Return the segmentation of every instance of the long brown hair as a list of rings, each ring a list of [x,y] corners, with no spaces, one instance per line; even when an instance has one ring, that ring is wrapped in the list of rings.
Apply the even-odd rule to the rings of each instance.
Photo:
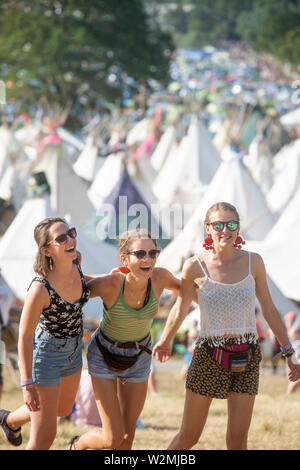
[[[46,246],[50,243],[49,231],[50,227],[55,223],[61,222],[68,225],[67,221],[60,217],[48,217],[40,222],[34,229],[34,239],[38,246],[38,251],[33,268],[36,273],[44,277],[48,275],[49,271],[51,268],[51,258],[45,255],[41,252],[41,248]]]

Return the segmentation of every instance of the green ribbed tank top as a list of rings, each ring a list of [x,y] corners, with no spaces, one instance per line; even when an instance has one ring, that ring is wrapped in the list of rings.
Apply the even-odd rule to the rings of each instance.
[[[103,317],[101,321],[100,328],[106,336],[115,341],[125,342],[130,341],[138,341],[146,336],[150,331],[153,319],[158,310],[159,301],[156,297],[151,283],[151,291],[149,300],[143,308],[136,310],[129,307],[125,302],[123,295],[123,289],[126,277],[125,275],[124,277],[120,291],[117,299],[111,308],[108,309],[103,305]]]

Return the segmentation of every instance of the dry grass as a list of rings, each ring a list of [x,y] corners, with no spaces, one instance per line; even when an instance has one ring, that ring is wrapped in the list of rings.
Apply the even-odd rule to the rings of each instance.
[[[286,389],[287,381],[284,375],[273,375],[267,372],[263,372],[261,377],[259,394],[256,399],[254,414],[249,435],[249,450],[293,450],[300,449],[300,409],[299,398],[300,388],[292,395],[286,395]],[[184,385],[179,373],[180,365],[177,370],[164,371],[160,368],[157,373],[159,396],[148,396],[142,415],[142,420],[148,429],[137,429],[134,445],[134,450],[162,450],[166,448],[180,426],[184,403]],[[226,400],[214,400],[211,407],[207,423],[201,439],[194,449],[201,450],[224,450],[227,417]],[[4,368],[4,375],[5,383],[1,406],[7,409],[14,409],[22,403],[22,394],[14,385],[6,368]],[[73,435],[85,432],[85,430],[76,428],[72,423],[67,422],[58,425],[57,437],[52,447],[55,450],[64,450],[68,441]],[[29,424],[23,427],[23,445],[17,449],[25,449],[29,434]],[[0,437],[0,449],[15,449],[8,445],[1,432]]]

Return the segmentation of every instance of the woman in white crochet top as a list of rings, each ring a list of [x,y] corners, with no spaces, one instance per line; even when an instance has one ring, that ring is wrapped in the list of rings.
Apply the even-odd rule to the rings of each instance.
[[[186,399],[181,429],[169,445],[169,450],[190,449],[198,442],[206,421],[211,403],[213,398],[226,398],[228,402],[228,419],[226,440],[228,449],[246,449],[255,398],[258,390],[259,368],[261,357],[255,321],[255,296],[259,301],[263,315],[282,347],[281,351],[289,368],[289,380],[294,381],[300,377],[300,366],[295,364],[292,347],[289,341],[286,329],[279,313],[274,305],[268,289],[264,264],[260,255],[239,249],[243,242],[239,235],[239,216],[235,207],[230,204],[222,202],[213,205],[206,214],[205,227],[208,235],[204,245],[206,249],[198,255],[188,259],[183,266],[181,291],[176,302],[169,315],[163,334],[153,350],[153,357],[162,362],[168,360],[171,353],[171,341],[187,313],[192,300],[198,302],[200,309],[200,331],[186,381]]]

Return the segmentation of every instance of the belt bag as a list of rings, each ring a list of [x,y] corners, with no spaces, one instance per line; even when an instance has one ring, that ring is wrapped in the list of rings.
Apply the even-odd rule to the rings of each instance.
[[[213,359],[219,363],[224,369],[230,370],[233,372],[243,372],[252,359],[254,355],[254,350],[253,346],[248,343],[243,343],[239,344],[227,344],[222,347],[220,346],[211,348],[210,347]]]
[[[103,356],[105,362],[110,369],[117,372],[119,371],[123,371],[129,368],[135,364],[138,358],[144,351],[151,355],[152,351],[148,348],[142,345],[137,342],[138,346],[140,350],[136,355],[130,356],[125,356],[113,353],[109,351],[106,347],[102,345],[98,337],[99,336],[95,336],[96,342],[99,349]]]

